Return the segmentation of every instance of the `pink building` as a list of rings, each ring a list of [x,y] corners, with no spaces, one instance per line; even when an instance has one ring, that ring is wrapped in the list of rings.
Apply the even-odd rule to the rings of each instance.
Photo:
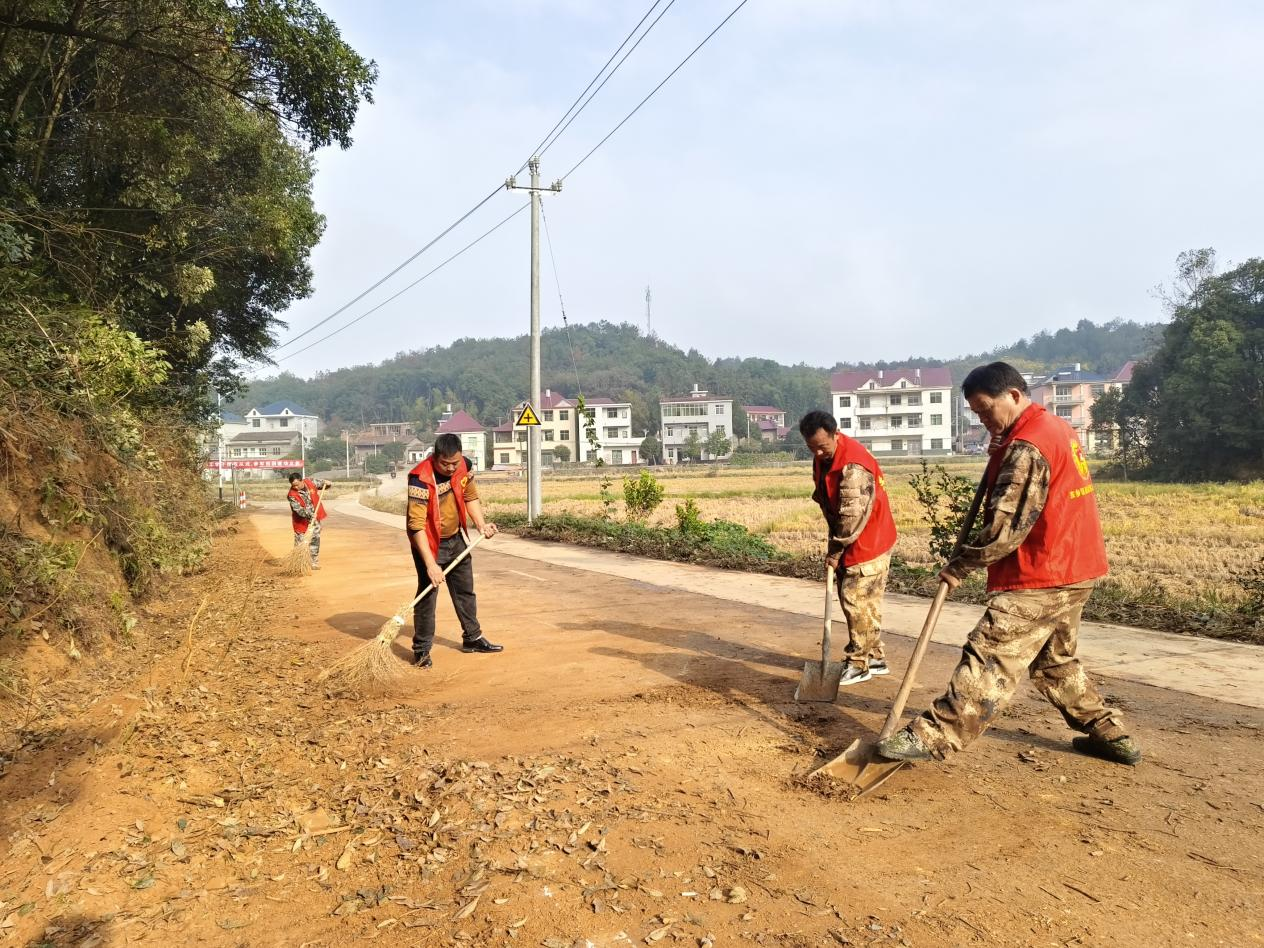
[[[750,436],[759,438],[764,441],[778,441],[785,437],[786,431],[785,411],[771,406],[745,405],[741,407],[747,416]]]
[[[1071,424],[1085,450],[1091,452],[1114,448],[1117,438],[1117,431],[1099,432],[1092,429],[1091,409],[1097,398],[1107,391],[1121,389],[1130,382],[1135,362],[1129,361],[1116,373],[1110,376],[1082,371],[1079,363],[1059,369],[1046,378],[1033,383],[1030,388],[1031,399]]]

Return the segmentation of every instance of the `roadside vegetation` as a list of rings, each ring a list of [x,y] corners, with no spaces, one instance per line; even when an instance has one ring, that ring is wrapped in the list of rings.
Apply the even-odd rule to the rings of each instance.
[[[603,517],[602,483],[610,470],[544,478],[544,516],[534,524],[525,524],[525,480],[492,475],[480,477],[480,493],[492,518],[518,535],[570,542],[660,558],[813,579],[820,578],[825,545],[821,514],[810,498],[810,465],[802,463],[763,469],[733,469],[715,465],[688,471],[661,468],[652,472],[664,496],[651,512],[629,516],[625,501],[614,500],[611,516]],[[1193,485],[1098,481],[1097,493],[1112,571],[1090,602],[1088,618],[1178,632],[1264,643],[1264,482]],[[920,465],[891,464],[884,467],[900,538],[897,544],[890,588],[898,592],[932,596],[941,559],[932,555],[930,520],[910,481],[924,474]],[[976,483],[983,466],[979,459],[953,459],[944,469],[966,484]],[[972,576],[954,596],[966,601],[983,601],[982,574]],[[403,498],[374,498],[370,493],[364,502],[379,509],[402,512]],[[682,522],[708,524],[706,533],[681,527]],[[955,522],[941,529],[941,538],[955,536]],[[639,474],[627,483],[640,484]]]
[[[12,6],[0,36],[0,86],[5,118],[0,176],[0,718],[33,706],[27,681],[110,642],[130,643],[141,600],[159,593],[170,578],[200,569],[221,506],[204,487],[199,444],[218,393],[229,397],[240,388],[239,365],[266,353],[281,325],[276,314],[311,290],[308,256],[324,225],[311,200],[312,148],[348,143],[358,104],[370,92],[376,69],[341,41],[333,24],[308,0],[175,4],[50,0]]]

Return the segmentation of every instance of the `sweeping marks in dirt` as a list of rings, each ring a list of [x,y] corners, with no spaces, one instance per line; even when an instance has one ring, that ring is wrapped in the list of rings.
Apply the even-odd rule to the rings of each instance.
[[[4,778],[0,930],[17,944],[341,945],[374,938],[379,944],[728,945],[1188,944],[1248,945],[1260,940],[1264,779],[1257,746],[1262,713],[1119,682],[1107,683],[1145,739],[1150,760],[1135,772],[1070,755],[1065,728],[1041,702],[1021,699],[995,732],[951,765],[909,768],[873,798],[849,804],[799,780],[815,761],[878,727],[895,685],[883,681],[844,691],[835,705],[796,706],[790,698],[804,658],[817,646],[818,621],[495,555],[493,542],[476,556],[482,622],[508,649],[499,656],[462,655],[445,593],[433,672],[408,669],[397,692],[368,698],[332,695],[315,682],[328,663],[370,636],[416,585],[401,534],[331,517],[319,575],[252,586],[233,572],[260,554],[247,530],[221,547],[209,573],[162,604],[173,648],[149,666],[133,655],[133,679],[85,681],[78,703],[19,754]],[[209,589],[221,611],[208,610],[183,676],[185,624]],[[285,553],[288,524],[262,521],[261,539],[271,557]],[[956,655],[933,648],[922,679],[942,683]],[[892,638],[892,660],[901,668],[909,643]],[[932,694],[921,688],[910,703],[919,708]]]

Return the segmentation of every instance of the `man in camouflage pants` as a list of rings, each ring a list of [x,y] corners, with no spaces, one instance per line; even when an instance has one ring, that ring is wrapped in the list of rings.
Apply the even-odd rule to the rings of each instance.
[[[850,635],[844,654],[848,665],[840,679],[840,686],[854,685],[889,672],[881,639],[881,610],[896,530],[880,466],[864,446],[838,431],[835,417],[823,411],[811,411],[800,420],[800,432],[814,457],[814,498],[820,506],[829,528],[826,565],[836,570],[838,594]]]
[[[309,550],[313,569],[320,569],[319,560],[322,521],[326,518],[327,514],[319,495],[330,486],[329,481],[306,479],[298,472],[294,472],[289,475],[290,489],[287,496],[292,515],[292,526],[294,533],[294,541],[296,546],[304,542],[304,536],[310,530],[311,534]]]
[[[969,636],[945,694],[907,727],[878,744],[879,755],[892,760],[944,759],[979,737],[1011,699],[1025,671],[1072,728],[1086,735],[1071,741],[1076,750],[1118,763],[1136,765],[1142,755],[1127,733],[1118,710],[1108,707],[1075,656],[1081,612],[1097,580],[1107,573],[1105,548],[1088,469],[1073,428],[1029,400],[1023,376],[1003,362],[975,368],[963,382],[963,394],[993,436],[984,523],[979,533],[938,575],[954,589],[973,568],[988,568],[989,607]]]

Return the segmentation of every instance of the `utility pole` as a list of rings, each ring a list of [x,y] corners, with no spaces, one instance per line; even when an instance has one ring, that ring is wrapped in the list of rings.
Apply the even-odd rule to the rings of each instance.
[[[647,285],[645,292],[646,316],[646,332],[647,338],[653,338],[653,334],[651,318],[651,305],[652,299],[651,288]]]
[[[506,190],[529,190],[531,197],[530,251],[530,395],[532,409],[538,412],[541,408],[539,273],[539,229],[541,192],[546,190],[554,193],[561,192],[563,182],[559,179],[545,189],[540,186],[539,157],[532,157],[528,163],[531,177],[529,187],[519,187],[514,176],[507,178]],[[542,484],[541,479],[541,433],[538,425],[528,427],[528,521],[533,522],[541,513]]]
[[[216,473],[218,484],[218,501],[223,502],[224,456],[223,425],[222,410],[222,394],[216,391],[217,401],[216,424],[218,451],[218,469]]]

